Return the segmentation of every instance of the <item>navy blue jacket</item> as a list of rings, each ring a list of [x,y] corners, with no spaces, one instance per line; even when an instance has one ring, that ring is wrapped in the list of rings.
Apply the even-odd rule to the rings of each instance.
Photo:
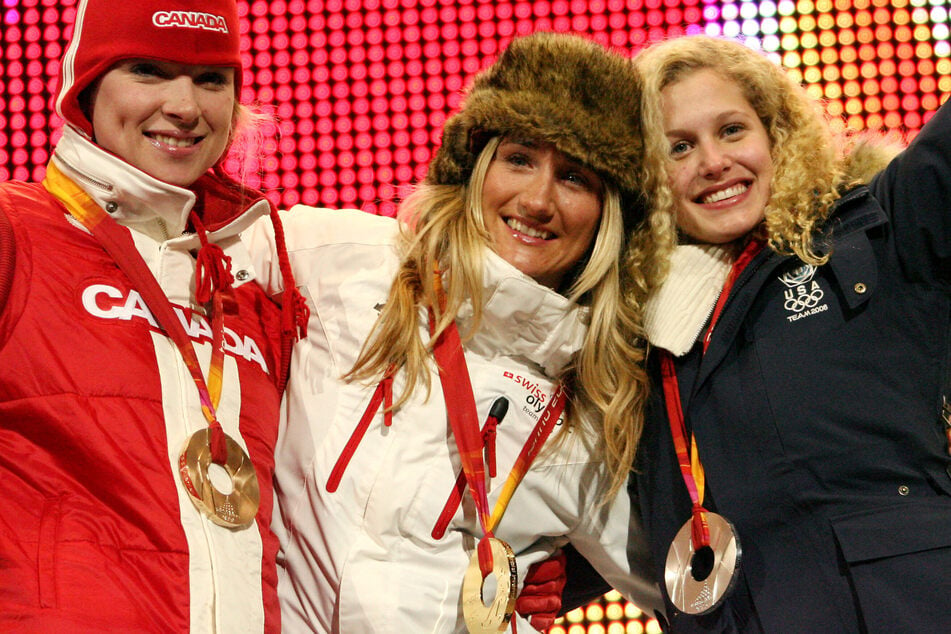
[[[742,548],[741,577],[728,604],[707,616],[692,617],[668,608],[671,632],[951,632],[951,461],[940,415],[942,386],[948,375],[951,274],[951,104],[945,104],[919,134],[911,145],[866,187],[855,188],[840,200],[824,232],[824,244],[831,245],[831,261],[817,268],[764,249],[740,276],[717,324],[706,355],[697,347],[675,362],[687,424],[695,433],[707,481],[706,507],[728,518],[737,529]],[[660,580],[671,539],[690,516],[690,503],[674,452],[662,394],[658,359],[650,360],[654,389],[631,494],[639,496]]]

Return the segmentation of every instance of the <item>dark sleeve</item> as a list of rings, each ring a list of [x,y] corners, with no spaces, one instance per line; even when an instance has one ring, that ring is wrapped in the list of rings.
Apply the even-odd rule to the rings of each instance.
[[[951,99],[942,105],[903,152],[870,182],[870,190],[889,217],[900,262],[907,277],[915,281],[939,280],[951,283]]]
[[[575,550],[569,543],[563,549],[566,555],[566,571],[567,581],[562,594],[562,608],[559,613],[559,617],[573,609],[584,606],[612,589],[607,582],[598,574],[590,563]]]

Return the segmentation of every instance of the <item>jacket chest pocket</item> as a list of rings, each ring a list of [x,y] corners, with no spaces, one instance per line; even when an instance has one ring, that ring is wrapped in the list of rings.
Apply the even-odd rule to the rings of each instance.
[[[763,401],[789,462],[808,469],[823,490],[863,490],[876,494],[903,468],[901,462],[890,458],[900,446],[905,456],[934,454],[937,450],[939,396],[948,348],[949,296],[941,289],[907,282],[894,261],[875,269],[870,252],[855,248],[859,255],[849,259],[845,246],[838,245],[840,264],[811,271],[786,268],[765,288],[755,310],[750,313],[745,343],[752,352],[745,372],[761,377],[761,395],[750,384],[743,398]],[[789,300],[811,293],[820,299],[810,314],[800,317],[784,316]],[[880,455],[879,460],[868,460],[868,455]]]
[[[863,620],[870,632],[933,631],[946,621],[951,609],[951,599],[948,595],[946,571],[951,567],[951,535],[946,528],[951,514],[951,501],[942,499],[869,510],[832,519],[832,524],[847,576]]]
[[[793,259],[786,262],[766,284],[752,313],[755,318],[749,323],[756,324],[751,333],[755,339],[777,339],[797,343],[822,345],[839,341],[843,335],[836,333],[843,325],[864,312],[879,288],[879,270],[873,245],[865,231],[855,231],[837,238],[832,255],[827,263],[820,267]]]

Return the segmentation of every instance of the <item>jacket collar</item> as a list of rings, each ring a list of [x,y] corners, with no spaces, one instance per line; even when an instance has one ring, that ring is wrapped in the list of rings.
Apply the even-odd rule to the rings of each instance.
[[[866,186],[859,186],[846,194],[836,203],[831,217],[823,231],[824,239],[833,240],[832,256],[827,264],[834,272],[833,277],[849,305],[854,308],[869,299],[877,285],[876,259],[867,232],[871,228],[888,223],[887,217]],[[779,254],[765,247],[738,277],[733,288],[733,296],[725,307],[717,324],[714,336],[701,364],[695,383],[694,392],[711,376],[715,368],[721,363],[733,344],[750,309],[763,287],[779,268],[795,258],[795,256]],[[862,281],[866,288],[862,293],[856,291],[853,282]]]
[[[68,125],[63,127],[63,134],[55,149],[52,160],[63,173],[76,183],[121,225],[133,228],[159,241],[181,236],[187,229],[189,214],[196,203],[198,192],[218,203],[221,199],[219,192],[226,189],[219,179],[210,175],[203,177],[190,189],[181,188],[157,179],[134,167],[85,138]],[[207,223],[211,241],[239,233],[258,217],[270,211],[267,201],[256,196],[248,198],[246,202],[256,202],[246,210],[236,205],[223,222]]]
[[[682,356],[692,348],[711,316],[733,262],[733,250],[727,246],[706,244],[686,244],[675,247],[671,256],[668,275],[662,284],[649,296],[644,309],[644,327],[648,341],[654,346],[667,350],[676,356]]]
[[[586,332],[588,311],[556,292],[539,284],[508,263],[490,249],[486,249],[483,278],[483,295],[485,302],[479,330],[466,344],[466,348],[489,358],[500,356],[516,356],[523,357],[540,366],[548,377],[557,377],[582,345]],[[460,311],[458,318],[461,332],[465,333],[472,314],[471,306],[466,305]]]

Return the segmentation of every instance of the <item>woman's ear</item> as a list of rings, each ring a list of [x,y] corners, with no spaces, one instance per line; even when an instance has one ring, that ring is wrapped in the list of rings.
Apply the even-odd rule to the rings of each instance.
[[[101,78],[98,78],[81,91],[77,98],[82,113],[91,124],[93,123],[93,113],[96,95],[99,87]],[[93,128],[93,140],[95,140],[95,131]]]
[[[226,154],[235,140],[241,126],[248,123],[245,119],[247,118],[246,109],[238,102],[236,98],[230,123],[230,128],[225,153]]]

